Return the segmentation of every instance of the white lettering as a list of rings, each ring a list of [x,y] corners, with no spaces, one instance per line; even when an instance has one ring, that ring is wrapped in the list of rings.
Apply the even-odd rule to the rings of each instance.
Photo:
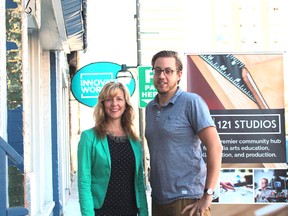
[[[90,86],[92,87],[82,87],[81,89],[83,94],[84,93],[91,93],[100,92],[102,87],[96,87]]]
[[[151,69],[147,70],[145,70],[145,83],[150,83],[152,78],[153,81],[153,73]]]
[[[156,96],[157,92],[142,92],[142,98],[154,98]]]
[[[99,86],[99,85],[103,86],[108,82],[113,80],[109,79],[103,79],[105,80],[99,79],[92,79],[88,80],[80,80],[80,83],[81,87],[84,86]]]
[[[153,85],[146,85],[145,86],[144,85],[145,91],[150,90],[150,91],[154,91],[155,90],[155,86]]]

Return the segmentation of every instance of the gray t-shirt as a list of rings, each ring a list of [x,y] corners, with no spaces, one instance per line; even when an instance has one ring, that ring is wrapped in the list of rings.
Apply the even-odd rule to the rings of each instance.
[[[145,134],[148,144],[150,155],[150,180],[152,191],[152,196],[153,200],[160,204],[166,204],[181,198],[191,198],[193,199],[202,197],[206,178],[206,165],[202,157],[201,142],[197,134],[201,130],[207,127],[215,126],[214,122],[211,117],[208,107],[202,98],[198,94],[183,92],[179,87],[177,92],[166,106],[159,107],[157,95],[154,100],[149,103],[146,108],[146,125]]]

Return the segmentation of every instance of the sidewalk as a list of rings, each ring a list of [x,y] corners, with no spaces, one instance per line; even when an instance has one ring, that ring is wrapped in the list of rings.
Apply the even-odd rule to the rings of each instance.
[[[66,216],[81,216],[79,203],[78,198],[78,193],[77,178],[77,174],[74,175],[75,177],[71,187],[71,193],[68,198],[68,200],[64,208],[64,212],[63,215]]]
[[[71,187],[71,194],[70,194],[67,202],[64,208],[64,211],[63,216],[81,216],[79,203],[78,198],[78,194],[77,177],[77,173]],[[147,199],[148,205],[149,215],[151,215],[151,201],[150,190],[147,190]]]

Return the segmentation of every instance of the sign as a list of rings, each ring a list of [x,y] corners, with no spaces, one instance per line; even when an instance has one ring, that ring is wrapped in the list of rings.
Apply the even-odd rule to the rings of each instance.
[[[247,204],[261,203],[266,204],[273,203],[287,203],[287,180],[288,176],[287,163],[288,148],[285,136],[285,109],[284,86],[284,58],[283,53],[210,53],[204,54],[197,53],[187,55],[187,90],[199,95],[206,101],[215,124],[223,146],[222,161],[222,167],[219,178],[219,182],[215,193],[219,196],[213,201],[222,204],[244,204],[243,209],[247,208]],[[203,159],[207,160],[207,149],[203,144]],[[234,188],[228,187],[231,182]]]
[[[243,110],[237,109],[232,109],[230,110],[210,110],[215,123],[223,145],[222,163],[282,163],[286,163],[286,157],[284,129],[284,109],[247,109]]]
[[[98,96],[103,86],[108,82],[113,81],[117,81],[122,82],[128,89],[130,93],[130,97],[134,93],[135,89],[135,80],[131,72],[131,76],[125,76],[124,80],[122,75],[118,80],[118,72],[121,70],[121,66],[118,64],[110,62],[95,62],[97,63],[92,63],[83,67],[77,71],[73,78],[71,82],[71,89],[72,93],[77,100],[81,103],[89,107],[93,107],[97,104],[98,100]],[[126,72],[129,73],[129,71]]]
[[[153,76],[152,67],[148,66],[139,66],[138,68],[139,86],[139,100],[140,98],[139,107],[141,108],[145,108],[148,103],[152,100],[153,100],[156,95],[157,95],[157,91],[153,83]]]
[[[198,55],[196,54],[188,56],[188,87],[189,91],[199,94],[206,102],[210,108],[210,112],[214,120],[223,145],[223,152],[222,163],[241,163],[254,164],[258,168],[259,164],[272,163],[286,163],[285,121],[284,114],[284,94],[283,71],[283,58],[282,54],[248,54],[241,53],[237,54],[214,54]],[[271,76],[271,71],[273,71],[273,79]],[[206,153],[204,148],[204,158]]]

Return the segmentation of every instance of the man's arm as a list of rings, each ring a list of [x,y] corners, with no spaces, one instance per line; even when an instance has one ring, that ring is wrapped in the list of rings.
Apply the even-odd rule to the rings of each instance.
[[[206,180],[205,187],[210,189],[215,190],[215,189],[217,185],[221,167],[222,155],[222,145],[218,134],[216,128],[211,126],[212,127],[209,127],[205,128],[198,133],[198,135],[200,139],[205,146],[207,150],[207,176]],[[197,202],[187,206],[183,209],[181,213],[183,214],[188,210],[190,211],[190,215],[192,215],[197,212],[198,213],[200,213],[199,216],[203,214],[210,206],[211,205],[213,196],[212,195],[204,194],[202,198],[198,201]]]
[[[222,145],[219,136],[215,127],[209,127],[200,131],[198,135],[200,139],[205,146],[207,150],[207,176],[206,181],[205,188],[212,188],[214,191],[217,185],[221,167],[222,155]]]

